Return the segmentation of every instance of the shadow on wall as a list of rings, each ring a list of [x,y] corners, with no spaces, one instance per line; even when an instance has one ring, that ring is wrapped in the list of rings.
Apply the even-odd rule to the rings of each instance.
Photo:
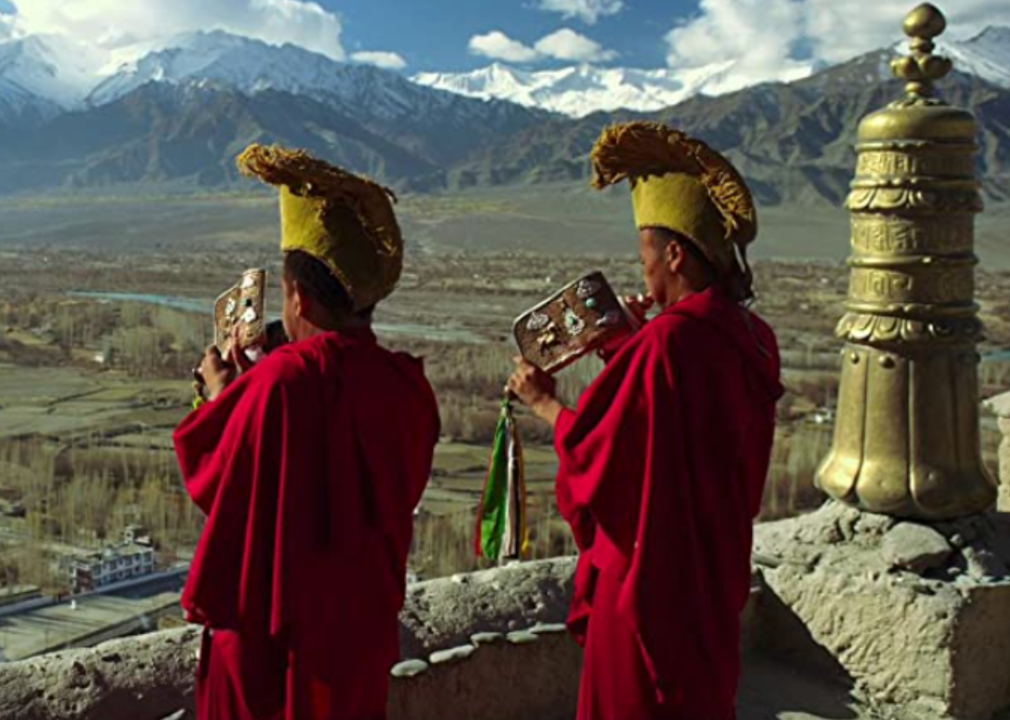
[[[854,708],[854,679],[826,649],[817,643],[801,619],[777,595],[762,587],[754,615],[761,622],[756,622],[752,644],[761,651],[751,650],[746,659],[738,700],[739,720],[776,720],[783,717],[806,716],[820,720],[858,720],[861,716]]]

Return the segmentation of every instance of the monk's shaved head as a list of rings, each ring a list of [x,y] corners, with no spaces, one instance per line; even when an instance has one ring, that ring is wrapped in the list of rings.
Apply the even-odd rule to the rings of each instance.
[[[303,251],[289,251],[284,254],[284,278],[289,282],[297,283],[302,292],[323,308],[334,320],[355,315],[352,299],[340,281],[336,278],[325,264]],[[372,307],[357,313],[358,317],[371,317]]]

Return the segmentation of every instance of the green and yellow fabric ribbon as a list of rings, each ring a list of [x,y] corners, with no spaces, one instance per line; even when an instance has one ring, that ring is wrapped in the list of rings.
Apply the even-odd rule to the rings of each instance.
[[[477,522],[476,555],[494,561],[522,558],[528,549],[527,498],[521,442],[514,416],[511,398],[507,396],[503,400]]]

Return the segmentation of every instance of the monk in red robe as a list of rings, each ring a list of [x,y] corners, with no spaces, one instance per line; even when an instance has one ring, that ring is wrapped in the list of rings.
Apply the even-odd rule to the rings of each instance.
[[[377,720],[385,717],[390,668],[399,658],[399,612],[403,604],[414,511],[429,478],[440,425],[435,400],[419,360],[381,348],[369,325],[373,306],[393,290],[402,263],[402,243],[386,190],[300,153],[253,146],[240,159],[240,168],[281,186],[284,324],[290,342],[247,369],[242,349],[231,353],[244,369],[240,375],[212,348],[200,367],[211,399],[185,419],[174,436],[187,491],[208,517],[181,600],[190,620],[206,627],[199,663],[196,698],[198,720]]]
[[[569,626],[586,651],[578,711],[578,720],[732,720],[740,666],[740,616],[749,594],[752,523],[759,510],[774,434],[775,403],[782,393],[776,339],[769,327],[742,304],[753,295],[744,249],[756,233],[754,206],[742,179],[727,161],[702,143],[658,124],[634,123],[607,129],[593,153],[598,188],[626,178],[631,180],[644,279],[649,295],[631,306],[642,318],[654,303],[660,312],[618,348],[605,351],[606,367],[572,410],[556,400],[554,380],[522,361],[508,384],[513,393],[554,426],[560,465],[556,491],[560,511],[572,526],[580,554]]]

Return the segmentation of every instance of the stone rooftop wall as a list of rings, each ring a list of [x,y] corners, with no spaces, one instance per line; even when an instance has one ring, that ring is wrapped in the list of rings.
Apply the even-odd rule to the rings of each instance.
[[[574,715],[582,653],[565,631],[563,624],[570,596],[574,558],[560,558],[414,584],[410,588],[400,624],[404,662],[394,668],[390,699],[390,720],[428,720],[436,716],[445,720],[491,716],[505,720],[566,720]],[[24,720],[154,720],[183,717],[192,710],[194,676],[199,645],[199,628],[186,628],[111,641],[92,649],[66,651],[0,666],[0,718]]]
[[[498,720],[570,720],[575,714],[582,652],[568,635],[563,624],[571,595],[575,558],[557,558],[410,585],[401,620],[401,642],[404,660],[393,669],[389,706],[389,720],[463,720],[469,718],[494,718]],[[92,649],[66,651],[0,666],[0,720],[192,720],[193,682],[198,655],[200,629],[192,627],[111,641]],[[745,643],[757,633],[748,632],[757,603],[751,603],[745,623]]]

